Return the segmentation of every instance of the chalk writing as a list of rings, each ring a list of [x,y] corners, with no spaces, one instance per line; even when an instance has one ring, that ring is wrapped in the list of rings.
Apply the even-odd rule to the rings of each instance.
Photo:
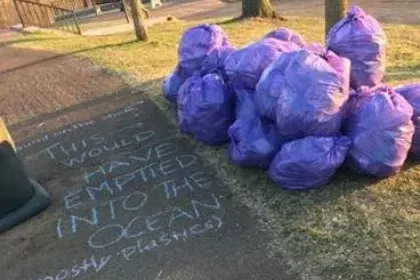
[[[163,275],[163,270],[161,270],[157,275],[154,280],[159,280],[162,275]]]
[[[16,147],[16,149],[18,152],[31,147],[37,144],[43,143],[51,140],[55,138],[68,133],[73,132],[81,128],[83,128],[91,126],[95,124],[95,121],[91,120],[85,122],[74,124],[62,130],[52,133],[45,134],[28,142]]]
[[[176,148],[174,144],[169,142],[165,142],[154,146],[147,147],[128,156],[127,155],[127,159],[115,160],[108,162],[85,171],[85,175],[84,175],[86,183],[90,183],[94,179],[98,177],[105,176],[118,170],[122,168],[126,168],[135,165],[142,164],[148,162],[153,158],[160,159],[172,155],[176,152]]]
[[[115,118],[120,117],[126,114],[131,113],[138,111],[138,108],[135,106],[139,105],[144,104],[144,100],[140,100],[116,112],[110,113],[108,113],[101,117],[102,120],[107,120]]]
[[[65,280],[78,278],[86,274],[91,271],[97,273],[110,264],[119,260],[130,261],[137,256],[151,252],[160,248],[169,246],[171,244],[182,241],[184,242],[189,238],[201,235],[211,231],[217,232],[223,224],[223,221],[216,215],[212,215],[210,219],[202,223],[197,223],[187,228],[183,228],[178,230],[172,230],[168,232],[164,231],[159,232],[158,238],[149,239],[143,238],[136,239],[134,244],[129,246],[109,252],[106,256],[102,257],[91,256],[90,258],[77,262],[59,271],[52,276],[45,276],[36,278],[32,280]],[[159,279],[163,274],[163,270],[160,270],[154,280]]]
[[[99,121],[108,120],[126,115],[135,113],[139,110],[138,105],[144,104],[144,100],[140,100],[114,113],[108,113],[96,119],[89,120],[71,125],[61,130],[54,132],[45,134],[26,143],[17,146],[16,148],[18,152],[22,151],[29,148],[33,147],[34,145],[44,143],[61,136],[71,133],[75,132],[82,128],[91,127]]]
[[[115,224],[109,224],[102,227],[93,232],[88,241],[89,246],[93,248],[104,248],[117,243],[124,238],[126,239],[137,238],[145,235],[147,231],[152,232],[162,228],[165,223],[162,222],[161,216],[165,214],[165,212],[159,212],[145,218],[138,216],[134,217],[127,225]],[[169,220],[169,228],[171,228],[174,222],[179,219],[185,219],[194,221],[200,217],[200,207],[209,208],[216,210],[220,210],[220,204],[217,198],[213,194],[214,204],[208,204],[192,200],[188,204],[184,209],[176,205],[169,211],[169,215],[167,215],[166,220]]]
[[[45,276],[38,278],[34,278],[37,280],[60,280],[73,279],[81,277],[87,274],[91,271],[97,273],[103,269],[110,261],[113,255],[107,255],[107,256],[96,258],[95,256],[91,256],[90,258],[82,260],[81,262],[75,263],[67,268],[61,270],[53,276]]]
[[[66,161],[62,160],[58,162],[68,167],[71,167],[83,164],[86,160],[95,158],[100,156],[103,154],[132,145],[141,143],[153,137],[156,133],[152,130],[145,130],[147,131],[136,132],[121,139],[115,140],[110,142],[106,140],[106,135],[96,134],[89,136],[89,139],[82,139],[77,143],[73,142],[71,143],[57,142],[41,150],[36,154],[41,156],[44,155],[51,159],[56,160],[63,157],[68,158]],[[88,147],[92,145],[96,147]]]
[[[203,189],[208,189],[211,184],[211,180],[206,176],[204,172],[199,171],[199,172],[194,173],[190,176],[179,179],[173,179],[165,181],[155,187],[155,188],[160,187],[164,188],[166,194],[166,198],[170,199],[171,198],[176,198],[179,196],[181,189],[187,189],[191,191],[196,187]]]
[[[65,171],[79,187],[67,190],[62,199],[63,214],[56,221],[55,229],[57,240],[64,242],[82,238],[85,245],[84,251],[100,252],[104,257],[93,256],[89,259],[79,261],[48,276],[30,280],[70,280],[86,274],[97,273],[111,263],[119,261],[129,261],[141,255],[166,248],[196,236],[216,233],[222,226],[222,202],[213,187],[214,183],[209,173],[202,169],[198,157],[183,147],[172,133],[168,138],[139,116],[146,113],[136,103],[116,112],[107,114],[98,119],[91,120],[42,136],[46,144],[30,158],[58,165]],[[105,128],[112,128],[107,131],[91,128],[100,122]],[[160,279],[164,272],[158,270],[153,272],[154,279]],[[67,139],[58,136],[75,133]]]
[[[105,248],[118,242],[123,238],[129,239],[133,238],[137,238],[145,235],[147,231],[153,232],[154,231],[162,228],[164,224],[158,219],[166,212],[159,212],[145,218],[138,216],[134,217],[126,226],[119,224],[110,224],[100,228],[93,233],[89,238],[88,242],[90,247],[95,248]],[[189,202],[194,208],[194,213],[188,212],[188,210],[176,206],[170,211],[169,222],[169,228],[171,228],[173,222],[179,219],[188,219],[193,221],[199,218],[200,216],[197,206],[208,207],[214,209],[220,209],[220,205],[216,197],[213,195],[215,201],[215,205],[205,204],[201,202],[193,201]]]
[[[217,215],[212,215],[210,219],[203,223],[195,224],[188,228],[184,228],[179,230],[173,230],[169,232],[163,232],[156,238],[150,240],[146,239],[137,239],[136,244],[128,246],[120,250],[121,254],[127,261],[132,259],[133,257],[159,248],[169,246],[172,242],[185,241],[191,237],[201,235],[213,229],[215,233],[220,229],[223,223],[221,219]]]
[[[185,219],[194,221],[201,217],[201,212],[207,209],[212,211],[221,209],[220,202],[214,194],[210,194],[211,199],[204,201],[193,199],[180,205],[171,206],[166,210],[161,210],[146,217],[138,215],[131,219],[126,226],[118,224],[103,226],[95,231],[94,236],[99,235],[103,232],[108,232],[108,228],[119,229],[121,237],[131,238],[135,235],[132,232],[134,227],[137,231],[140,226],[145,229],[136,233],[137,236],[144,234],[148,231],[154,231],[161,228],[166,224],[170,228],[174,222],[180,219]],[[128,195],[123,197],[114,198],[98,206],[90,207],[89,210],[84,210],[82,215],[70,214],[66,220],[62,218],[58,219],[56,227],[57,235],[60,238],[64,237],[65,233],[70,234],[76,233],[80,227],[87,227],[95,229],[100,226],[118,219],[117,212],[124,213],[128,211],[137,211],[144,207],[147,202],[148,195],[140,191],[135,191]]]
[[[130,172],[96,184],[86,185],[67,194],[63,199],[64,205],[67,210],[78,208],[85,201],[96,201],[100,196],[111,195],[123,190],[123,187],[130,182],[146,182],[159,176],[160,175],[166,175],[169,173],[163,171],[157,163],[153,163]],[[182,189],[187,189],[191,191],[195,190],[196,188],[207,189],[210,187],[212,181],[205,173],[198,171],[180,179],[174,180],[168,180],[156,185],[153,189],[163,189],[167,198],[177,197]],[[182,170],[194,165],[196,162],[196,157],[193,155],[180,155],[182,156],[177,156],[170,160],[165,161],[166,164],[173,163],[174,172]],[[157,170],[152,167],[159,167]]]
[[[101,216],[106,220],[110,219],[113,220],[116,218],[116,211],[119,208],[124,211],[135,211],[140,209],[146,204],[148,196],[146,193],[139,191],[135,191],[125,196],[117,197],[100,204],[99,206],[91,207],[87,210],[83,211],[84,216],[72,214],[68,217],[72,233],[75,233],[81,224],[87,224],[91,226],[95,226],[100,224],[98,212],[101,210]],[[63,230],[64,222],[62,218],[57,221],[57,234],[60,238],[63,237]]]

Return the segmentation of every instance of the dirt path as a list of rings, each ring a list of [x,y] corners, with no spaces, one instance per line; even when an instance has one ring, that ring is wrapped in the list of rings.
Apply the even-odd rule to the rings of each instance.
[[[126,87],[121,78],[107,74],[101,69],[86,61],[82,61],[70,56],[59,56],[54,53],[29,49],[10,47],[1,47],[0,52],[0,100],[1,116],[11,128],[17,127],[33,118],[60,110],[116,91]],[[50,124],[50,128],[41,124],[43,130],[51,129],[67,123],[69,121],[63,119],[58,122]],[[14,135],[19,138],[29,136],[35,128],[29,126],[24,135]]]
[[[6,44],[6,43],[14,38],[17,34],[17,33],[11,30],[7,29],[0,29],[0,44],[2,45]]]

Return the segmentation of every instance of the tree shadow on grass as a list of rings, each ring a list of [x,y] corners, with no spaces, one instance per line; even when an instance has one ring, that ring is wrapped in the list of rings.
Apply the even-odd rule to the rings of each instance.
[[[350,168],[348,165],[344,164],[337,170],[329,182],[324,186],[315,189],[303,190],[290,190],[278,189],[279,192],[283,192],[282,196],[284,195],[297,198],[300,204],[301,203],[314,206],[322,204],[333,204],[342,199],[351,196],[355,193],[360,193],[365,199],[374,201],[374,198],[370,196],[369,188],[371,187],[380,185],[381,188],[388,188],[390,184],[399,184],[397,183],[389,183],[389,180],[398,179],[398,176],[403,176],[415,168],[419,166],[419,162],[412,159],[408,158],[405,163],[400,172],[387,178],[378,178],[368,175],[358,173]]]
[[[134,40],[130,40],[132,41],[121,42],[123,43],[109,44],[101,45],[89,48],[82,49],[70,52],[57,54],[50,56],[50,57],[38,60],[22,65],[12,68],[10,68],[1,72],[0,71],[0,75],[13,72],[19,70],[33,66],[59,58],[64,57],[70,56],[81,53],[90,51],[103,49],[111,47],[119,47],[135,43],[138,41]]]
[[[40,38],[30,38],[24,37],[26,38],[22,38],[14,39],[9,41],[1,42],[0,44],[0,48],[5,47],[12,46],[15,44],[31,42],[51,41],[59,40],[63,38],[58,37]]]
[[[222,25],[228,25],[238,23],[244,22],[246,19],[246,18],[239,16],[238,17],[234,17],[226,20],[218,21],[217,24]]]
[[[244,22],[249,21],[250,18],[242,17],[243,16],[238,16],[229,19],[218,21],[217,20],[217,24],[222,25],[238,24]],[[266,18],[262,18],[256,17],[253,19],[270,20],[274,22],[276,21],[281,22],[288,21],[288,19],[281,16],[277,17],[279,18],[274,17]]]

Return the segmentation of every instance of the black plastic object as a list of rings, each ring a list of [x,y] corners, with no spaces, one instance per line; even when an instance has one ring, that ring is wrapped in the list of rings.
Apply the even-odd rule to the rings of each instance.
[[[36,182],[29,178],[20,159],[19,159],[12,146],[9,142],[5,141],[0,143],[0,229],[0,233],[15,226],[23,222],[42,211],[50,205],[50,201],[48,193]]]

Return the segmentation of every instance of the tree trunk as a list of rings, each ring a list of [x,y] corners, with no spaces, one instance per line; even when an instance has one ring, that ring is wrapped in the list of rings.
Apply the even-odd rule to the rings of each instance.
[[[242,0],[242,17],[265,17],[284,19],[284,18],[279,15],[272,7],[270,1],[271,0]]]
[[[138,41],[147,41],[148,39],[147,31],[146,26],[145,26],[143,21],[144,17],[144,8],[140,1],[142,0],[128,0],[133,22],[135,34]]]
[[[332,26],[335,24],[346,15],[346,11],[348,6],[348,0],[324,0],[325,18],[325,34],[327,35]]]

